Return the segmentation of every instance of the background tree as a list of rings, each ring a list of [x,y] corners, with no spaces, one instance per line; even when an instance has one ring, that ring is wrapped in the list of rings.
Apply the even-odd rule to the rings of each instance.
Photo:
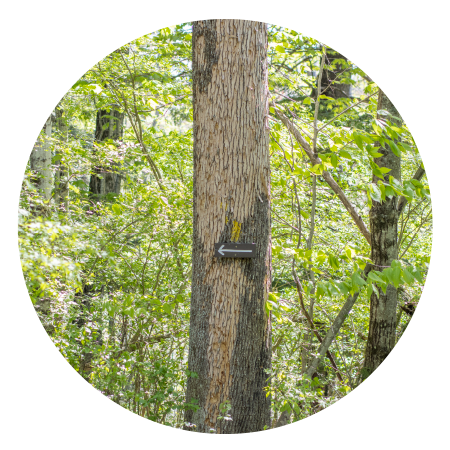
[[[101,165],[93,168],[93,173],[90,178],[90,183],[89,188],[93,198],[99,198],[109,193],[119,194],[121,186],[121,176],[118,170],[118,164],[111,161],[110,165]],[[109,109],[102,109],[97,112],[96,121],[95,135],[94,142],[113,141],[120,141],[123,137],[124,114],[112,107]]]
[[[60,152],[56,152],[54,160],[55,160],[55,189],[54,187],[55,195],[55,202],[60,205],[64,205],[67,211],[68,182],[68,175],[67,168],[62,165],[61,162],[62,156]],[[55,109],[55,125],[56,131],[60,140],[63,145],[68,142],[69,125],[60,104]]]
[[[52,117],[50,116],[47,120],[37,141],[30,156],[30,168],[34,173],[34,177],[33,181],[39,193],[46,202],[50,201],[52,190],[52,174],[51,170],[52,156],[51,148],[49,139],[52,132]]]
[[[388,284],[383,291],[374,290],[371,295],[369,331],[362,374],[364,379],[373,372],[384,360],[393,348],[396,341],[398,286],[400,283],[401,269],[399,265],[391,269],[393,282]],[[370,212],[371,250],[371,260],[376,269],[390,268],[391,264],[398,259],[398,198],[392,195],[373,202]],[[380,167],[384,167],[388,170],[380,180],[387,183],[391,177],[399,182],[401,181],[401,152],[394,139],[376,149],[382,155],[375,157],[374,162]],[[385,94],[380,90],[378,96],[378,118],[387,120],[397,127],[394,130],[390,129],[391,138],[396,138],[396,131],[402,125],[402,120],[397,110]],[[373,183],[377,183],[380,178],[374,174]]]

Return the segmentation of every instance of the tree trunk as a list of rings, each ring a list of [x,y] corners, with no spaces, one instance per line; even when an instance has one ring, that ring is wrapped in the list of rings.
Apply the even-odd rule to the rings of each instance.
[[[120,194],[121,179],[118,164],[112,163],[108,166],[98,166],[94,168],[90,178],[89,193],[91,197],[96,200],[100,200],[109,193]],[[95,141],[99,142],[107,140],[117,141],[123,138],[123,134],[124,114],[112,108],[109,110],[98,110],[96,120]],[[80,366],[80,374],[88,381],[92,368],[91,364],[93,356],[92,352],[87,352],[83,351]],[[81,315],[89,306],[89,296],[97,293],[88,286],[85,286],[84,292],[85,300],[80,303]],[[99,331],[96,342],[99,346],[102,342],[102,333]],[[101,290],[102,295],[106,286],[102,286]],[[79,324],[80,327],[85,323],[81,321]]]
[[[337,52],[331,49],[327,49],[326,64],[322,73],[321,94],[331,97],[335,99],[342,98],[350,98],[351,85],[347,84],[339,83],[339,79],[343,77],[343,73],[350,64],[344,56]],[[317,98],[317,90],[313,89],[312,97]],[[344,65],[336,60],[338,60],[345,60]],[[329,67],[334,66],[335,68]]]
[[[396,318],[398,294],[397,289],[392,285],[388,285],[385,295],[379,288],[379,297],[374,291],[371,296],[369,332],[366,348],[364,364],[361,374],[362,379],[366,378],[383,362],[395,345],[396,329]],[[383,270],[385,266],[390,266],[392,261],[398,258],[397,228],[398,224],[397,196],[391,199],[387,198],[381,203],[374,201],[370,213],[371,241],[371,258],[376,270]],[[384,176],[387,182],[390,175],[400,181],[401,177],[401,159],[393,153],[388,145],[377,150],[384,155],[375,159],[377,166],[390,168],[392,170]],[[402,123],[399,114],[394,106],[380,89],[378,103],[378,110],[385,110],[395,117],[388,116],[389,120],[398,126]],[[373,175],[373,182],[378,182],[378,178]]]
[[[64,204],[67,210],[68,185],[67,178],[68,174],[67,169],[58,159],[57,166],[55,176],[55,200],[56,204],[60,206]],[[64,117],[64,111],[58,106],[55,110],[56,124],[56,128],[58,132],[60,142],[66,143],[68,139],[68,125],[66,117]]]
[[[119,194],[121,185],[121,177],[117,164],[113,163],[109,166],[99,166],[95,167],[91,176],[89,190],[92,197],[99,199],[109,193]],[[97,113],[95,135],[95,141],[100,142],[109,139],[115,141],[122,139],[123,133],[124,114],[112,108],[109,110],[99,110]]]
[[[40,134],[32,151],[30,157],[30,169],[35,172],[35,176],[33,177],[33,181],[40,195],[47,201],[51,199],[52,183],[52,174],[51,170],[52,154],[49,143],[48,137],[51,137],[52,125],[51,115],[47,120],[43,128],[43,133]]]
[[[188,368],[199,377],[188,377],[186,399],[188,403],[198,402],[195,410],[187,406],[185,421],[196,425],[195,431],[207,433],[214,429],[219,433],[242,433],[263,430],[265,426],[270,427],[270,400],[265,391],[271,365],[271,334],[270,319],[265,312],[265,302],[271,285],[270,180],[268,120],[267,24],[237,20],[210,20],[193,23],[194,180],[193,243],[193,261],[189,352]],[[256,258],[214,258],[214,244],[227,242],[256,243]],[[231,420],[218,419],[220,406],[229,403]]]
[[[335,99],[342,98],[350,98],[351,85],[338,82],[345,76],[344,71],[350,64],[345,56],[333,50],[329,50],[327,53],[327,65],[334,65],[336,68],[332,70],[325,69],[322,80],[322,85],[326,90],[324,94]],[[345,60],[344,65],[336,60]]]

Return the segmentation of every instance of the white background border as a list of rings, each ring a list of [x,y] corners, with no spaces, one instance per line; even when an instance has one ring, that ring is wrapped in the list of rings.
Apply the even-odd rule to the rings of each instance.
[[[195,447],[199,448],[240,448],[292,446],[296,448],[337,449],[444,448],[448,442],[449,368],[447,339],[449,285],[448,262],[449,146],[448,134],[449,26],[444,1],[346,1],[227,1],[222,3],[209,1],[85,1],[68,2],[43,0],[32,2],[27,0],[2,5],[1,131],[2,163],[1,191],[2,230],[1,239],[1,388],[0,442],[5,449],[110,449]],[[299,423],[281,429],[244,435],[217,436],[183,432],[152,423],[116,405],[94,389],[75,372],[54,347],[35,315],[21,273],[17,245],[17,207],[22,175],[31,149],[42,125],[58,101],[77,79],[96,62],[126,42],[162,27],[193,20],[212,18],[233,18],[258,20],[288,27],[320,40],[345,55],[373,78],[392,100],[411,129],[422,155],[430,182],[434,217],[434,235],[431,268],[422,299],[415,316],[404,336],[381,368],[353,393],[328,409]]]

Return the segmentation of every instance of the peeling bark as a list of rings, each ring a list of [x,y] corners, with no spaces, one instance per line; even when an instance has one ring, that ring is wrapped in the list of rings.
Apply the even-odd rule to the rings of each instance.
[[[396,337],[396,321],[398,294],[397,289],[392,285],[388,285],[385,295],[379,288],[379,297],[373,291],[370,301],[370,312],[369,333],[366,347],[364,364],[361,373],[362,380],[366,378],[383,362],[395,345]],[[398,247],[397,236],[398,220],[397,197],[393,196],[391,199],[387,198],[381,203],[374,201],[370,213],[371,241],[371,258],[376,270],[382,270],[385,266],[390,266],[392,261],[398,258]],[[401,177],[401,159],[393,153],[388,145],[377,150],[384,155],[374,160],[378,166],[392,169],[384,178],[388,181],[390,174],[399,181]],[[389,120],[397,125],[401,124],[400,116],[396,109],[385,94],[380,89],[378,103],[378,110],[387,110],[393,117],[389,116]],[[373,183],[379,181],[377,177],[373,176]]]
[[[237,20],[212,20],[193,23],[194,178],[194,212],[192,289],[188,370],[198,373],[198,378],[188,378],[186,401],[198,400],[198,409],[186,409],[185,420],[196,425],[195,431],[207,433],[213,428],[218,433],[242,433],[263,430],[265,425],[270,428],[270,399],[264,390],[269,375],[265,371],[271,367],[271,339],[270,318],[266,315],[264,305],[271,285],[270,196],[270,177],[268,121],[267,25],[263,23]],[[257,243],[256,259],[214,258],[214,244],[219,242]],[[231,421],[218,420],[220,404],[231,403]]]

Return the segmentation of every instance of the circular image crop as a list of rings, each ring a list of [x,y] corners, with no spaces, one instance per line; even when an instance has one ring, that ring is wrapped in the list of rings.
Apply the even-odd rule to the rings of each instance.
[[[97,63],[76,82],[49,115],[31,153],[20,196],[19,245],[24,276],[33,305],[51,340],[80,376],[114,402],[149,420],[193,432],[224,434],[262,431],[296,422],[318,412],[350,393],[381,365],[399,340],[414,314],[426,279],[431,250],[432,214],[429,186],[419,152],[401,114],[371,77],[337,51],[316,40],[284,27],[243,20],[206,20],[162,29],[126,44]]]

